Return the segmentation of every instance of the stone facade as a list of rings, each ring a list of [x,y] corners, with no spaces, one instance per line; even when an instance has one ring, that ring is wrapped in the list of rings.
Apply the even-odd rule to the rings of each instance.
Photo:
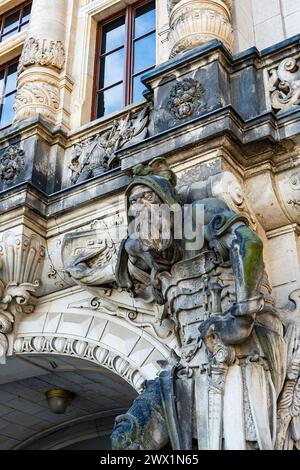
[[[216,197],[247,218],[250,226],[264,243],[264,261],[276,310],[285,326],[299,322],[300,256],[300,68],[299,31],[300,0],[276,0],[249,0],[182,0],[157,2],[157,67],[144,75],[145,99],[104,118],[91,121],[97,24],[134,2],[125,0],[52,0],[50,10],[48,0],[34,0],[29,28],[0,43],[0,65],[21,55],[13,124],[0,131],[0,361],[31,355],[71,357],[84,360],[119,377],[140,393],[144,380],[154,379],[179,345],[173,322],[166,316],[162,307],[133,297],[126,289],[88,288],[67,272],[65,254],[76,256],[88,249],[98,264],[104,260],[116,261],[121,232],[126,237],[126,207],[124,193],[131,180],[134,167],[159,157],[166,158],[178,180],[177,187],[180,191],[197,182],[202,198]],[[288,362],[291,385],[297,386],[300,364],[294,360],[296,351],[289,351]],[[299,439],[279,435],[277,448],[299,446]],[[0,15],[23,2],[18,0],[0,0]],[[291,419],[288,411],[279,403],[278,420],[289,424]],[[77,233],[64,250],[65,237]]]

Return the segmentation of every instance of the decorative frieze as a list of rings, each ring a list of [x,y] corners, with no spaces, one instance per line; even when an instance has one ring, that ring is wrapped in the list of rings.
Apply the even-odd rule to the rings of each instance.
[[[62,42],[39,38],[29,37],[26,41],[23,50],[19,63],[18,70],[19,74],[23,72],[25,68],[32,66],[46,66],[52,68],[59,71],[63,69],[65,61],[65,53],[64,46]]]
[[[75,184],[100,175],[114,168],[119,166],[119,161],[116,155],[116,151],[126,147],[142,140],[146,137],[148,130],[147,128],[149,119],[148,112],[148,108],[144,108],[137,116],[133,117],[129,114],[123,119],[114,121],[111,128],[106,132],[97,134],[91,138],[85,139],[75,145],[72,151],[72,158],[69,167],[71,171],[71,182]]]
[[[0,159],[0,180],[5,183],[10,183],[14,181],[20,173],[24,166],[24,151],[16,146],[12,145],[6,150]]]
[[[168,108],[174,118],[180,120],[185,119],[195,114],[198,109],[201,105],[201,99],[205,92],[202,86],[199,81],[191,78],[186,78],[182,80],[177,82],[171,90],[169,99]]]
[[[233,30],[231,24],[231,20],[232,0],[178,0],[169,2],[170,18],[170,30],[169,39],[172,48],[170,56],[173,57],[189,49],[196,47],[213,39],[218,39],[223,42],[228,49],[232,51],[233,41]]]
[[[300,103],[300,60],[292,57],[288,57],[282,61],[277,68],[274,68],[269,71],[269,89],[272,107],[275,112],[285,112],[299,107]]]

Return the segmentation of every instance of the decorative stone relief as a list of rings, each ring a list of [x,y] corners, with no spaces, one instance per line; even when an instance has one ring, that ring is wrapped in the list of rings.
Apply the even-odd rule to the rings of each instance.
[[[178,120],[185,119],[193,115],[198,109],[201,105],[201,99],[205,92],[202,86],[199,81],[191,78],[185,78],[175,84],[170,93],[170,98],[168,104],[168,108],[172,115]]]
[[[182,0],[178,1],[169,1],[170,17],[170,27],[169,40],[172,45],[171,58],[189,49],[196,47],[213,39],[220,39],[231,51],[233,44],[233,30],[231,24],[231,20],[232,0]]]
[[[0,270],[1,274],[0,287],[0,329],[2,342],[0,360],[4,361],[8,346],[7,338],[3,336],[12,333],[14,324],[18,315],[32,313],[35,307],[36,299],[34,295],[40,284],[39,278],[40,272],[45,255],[45,249],[42,241],[35,235],[28,236],[23,233],[19,235],[12,232],[6,232],[3,236],[0,245]]]
[[[277,68],[271,69],[269,72],[269,88],[271,99],[271,105],[275,112],[284,112],[296,108],[300,105],[300,60],[295,58],[291,57],[282,61]]]
[[[56,120],[56,112],[59,108],[60,102],[60,97],[58,88],[54,84],[41,81],[26,82],[17,92],[14,108],[15,114],[14,122],[36,115],[40,115],[54,123]]]
[[[23,72],[25,68],[32,66],[46,66],[52,68],[59,71],[63,69],[65,61],[65,55],[64,46],[61,41],[53,41],[51,40],[31,37],[26,40],[21,57],[19,62],[18,71],[19,74]]]
[[[9,147],[4,153],[0,159],[0,179],[5,183],[9,183],[13,182],[20,173],[24,166],[24,151],[16,146],[14,145]]]
[[[173,321],[169,319],[163,318],[163,312],[159,309],[156,310],[156,316],[152,309],[138,308],[133,304],[131,309],[127,304],[131,302],[126,291],[119,290],[119,294],[116,299],[111,289],[97,289],[103,295],[88,299],[77,304],[71,304],[70,307],[88,310],[88,309],[95,310],[114,316],[125,319],[128,324],[147,330],[156,338],[164,342],[165,340],[169,341],[172,336],[174,336],[175,325]],[[123,302],[120,302],[120,299],[124,293]]]
[[[257,230],[257,223],[255,215],[248,202],[245,193],[238,180],[230,171],[224,171],[216,175],[207,177],[205,181],[201,181],[202,165],[196,165],[191,169],[186,171],[178,177],[177,189],[180,193],[184,193],[196,191],[201,191],[204,197],[216,197],[226,202],[232,210],[235,210],[244,215],[248,218],[253,230]]]
[[[72,151],[72,159],[69,167],[71,171],[71,182],[75,184],[100,175],[110,170],[119,166],[119,161],[116,155],[116,151],[126,147],[142,140],[146,137],[148,131],[147,127],[149,119],[148,112],[148,108],[144,108],[135,118],[128,114],[125,119],[117,120],[113,122],[111,129],[105,132],[84,140],[75,145]]]
[[[16,339],[14,343],[14,350],[15,354],[32,353],[43,354],[55,354],[72,356],[88,360],[97,364],[114,372],[125,380],[137,390],[139,391],[145,379],[141,375],[138,369],[134,368],[130,363],[120,356],[107,349],[103,348],[91,341],[84,341],[62,336],[21,336]]]

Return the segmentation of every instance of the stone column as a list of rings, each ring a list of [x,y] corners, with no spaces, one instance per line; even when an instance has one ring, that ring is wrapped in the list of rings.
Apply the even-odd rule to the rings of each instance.
[[[196,47],[213,39],[220,39],[231,52],[233,44],[233,31],[231,23],[232,4],[232,0],[169,0],[169,8],[170,28],[169,39],[171,47],[171,52],[170,56],[173,57],[189,49]]]
[[[14,122],[20,121],[30,117],[39,115],[56,125],[59,110],[61,105],[60,101],[60,78],[65,66],[65,42],[67,11],[67,0],[33,0],[31,20],[19,65],[18,90],[15,105],[15,117]]]

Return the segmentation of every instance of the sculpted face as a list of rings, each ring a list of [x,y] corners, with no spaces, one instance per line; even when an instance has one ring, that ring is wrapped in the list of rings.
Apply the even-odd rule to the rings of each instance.
[[[170,212],[167,207],[155,192],[146,186],[140,185],[134,187],[129,196],[129,214],[133,219],[133,224],[130,230],[140,241],[140,242],[145,249],[160,252],[166,250],[172,244],[172,232],[171,227]]]

